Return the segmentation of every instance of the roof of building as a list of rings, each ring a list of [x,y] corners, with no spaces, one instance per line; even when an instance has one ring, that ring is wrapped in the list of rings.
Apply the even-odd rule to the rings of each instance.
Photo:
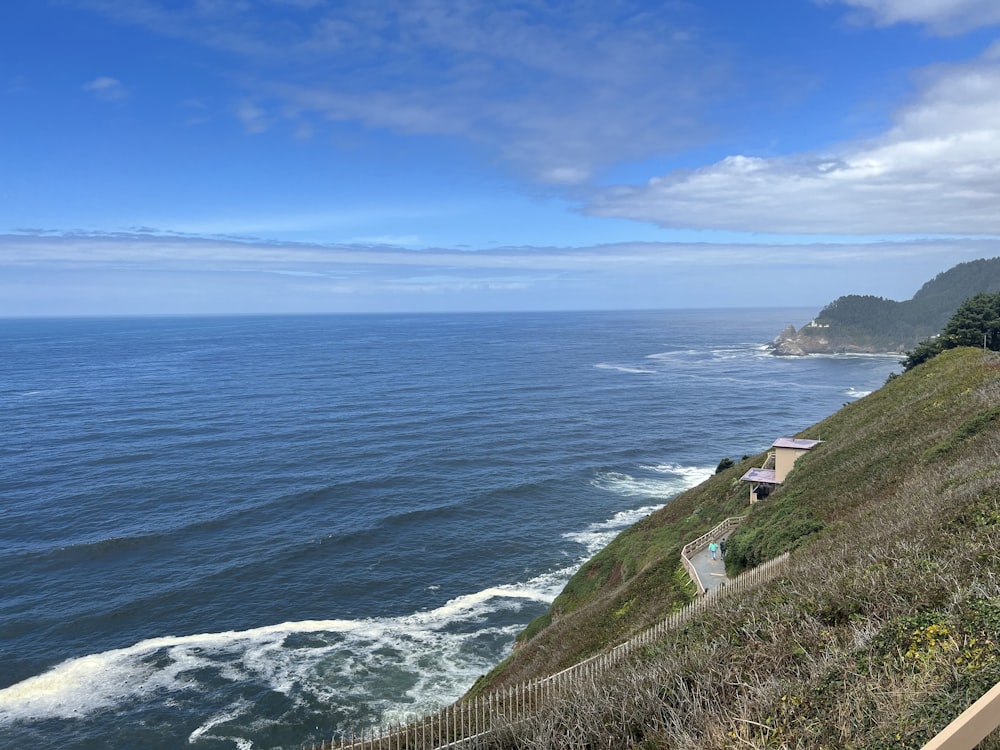
[[[758,483],[779,484],[776,479],[776,474],[774,469],[752,468],[741,477],[741,481],[745,481]]]
[[[778,438],[771,447],[780,448],[789,448],[803,450],[809,450],[823,441],[818,440],[814,440],[794,438]]]

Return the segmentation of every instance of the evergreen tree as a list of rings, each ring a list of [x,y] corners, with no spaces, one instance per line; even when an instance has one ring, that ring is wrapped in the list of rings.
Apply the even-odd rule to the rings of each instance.
[[[942,337],[946,342],[946,348],[961,346],[987,346],[996,351],[1000,346],[1000,297],[1000,293],[992,294],[980,293],[966,300],[958,309],[943,329]]]
[[[945,349],[939,336],[921,342],[912,350],[908,352],[902,363],[905,371],[909,371],[918,365],[931,359]]]
[[[959,264],[924,284],[912,299],[899,302],[871,295],[849,295],[838,298],[822,309],[815,320],[821,325],[815,328],[805,327],[801,333],[823,337],[836,345],[842,342],[858,345],[866,345],[880,351],[901,350],[921,346],[922,341],[942,330],[962,302],[978,294],[993,295],[1000,293],[1000,258],[990,258]],[[990,319],[1000,319],[1000,311]],[[1000,340],[1000,332],[994,335]]]
[[[962,346],[975,346],[1000,352],[1000,294],[979,293],[963,302],[949,320],[939,336],[920,342],[907,356],[903,361],[904,370],[909,370],[937,355],[941,351]]]

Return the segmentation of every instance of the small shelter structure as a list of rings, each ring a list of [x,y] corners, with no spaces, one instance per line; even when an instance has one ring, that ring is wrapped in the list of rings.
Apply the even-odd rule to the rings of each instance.
[[[782,484],[798,458],[823,441],[797,438],[782,438],[777,439],[773,444],[763,467],[750,469],[741,477],[741,481],[750,482],[750,503],[752,504],[767,497],[776,486]]]

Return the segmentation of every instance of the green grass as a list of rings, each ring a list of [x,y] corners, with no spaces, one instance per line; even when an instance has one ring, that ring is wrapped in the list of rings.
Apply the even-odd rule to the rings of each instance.
[[[948,350],[800,434],[825,441],[799,460],[784,484],[766,500],[747,509],[747,489],[737,478],[764,457],[752,457],[704,482],[625,532],[578,571],[545,617],[537,619],[520,637],[514,654],[476,686],[477,691],[551,673],[644,629],[687,602],[694,594],[679,566],[680,547],[727,517],[749,512],[749,518],[731,538],[727,559],[731,572],[792,550],[792,574],[753,593],[725,599],[726,604],[668,637],[638,658],[518,727],[497,747],[602,747],[917,748],[1000,679],[1000,387],[1000,359],[979,349]],[[999,748],[1000,739],[992,738],[982,747]]]
[[[758,456],[743,461],[705,481],[700,487],[679,497],[619,535],[572,577],[546,614],[536,619],[517,637],[515,655],[477,683],[476,692],[556,672],[627,638],[663,619],[665,615],[680,608],[694,597],[697,592],[680,565],[680,550],[686,542],[706,532],[726,518],[746,512],[749,489],[737,479],[751,466],[761,464],[765,456]]]

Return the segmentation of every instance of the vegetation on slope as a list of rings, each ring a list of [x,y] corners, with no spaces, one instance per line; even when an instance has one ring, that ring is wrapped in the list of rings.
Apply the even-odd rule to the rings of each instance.
[[[870,295],[847,295],[831,302],[816,317],[817,326],[805,326],[796,334],[798,343],[807,351],[839,351],[843,350],[894,351],[902,352],[912,349],[921,341],[938,333],[963,301],[977,294],[1000,292],[1000,258],[977,260],[959,264],[924,284],[910,300],[900,302]]]
[[[737,479],[751,466],[762,464],[764,454],[744,460],[711,478],[620,534],[572,577],[547,614],[534,620],[518,637],[513,655],[475,686],[475,693],[559,671],[652,625],[690,601],[698,593],[680,563],[680,551],[685,543],[709,530],[726,518],[747,513],[748,487]]]
[[[1000,357],[977,348],[947,350],[809,429],[805,435],[825,442],[799,460],[783,486],[749,510],[738,476],[763,457],[746,460],[691,490],[622,535],[577,573],[546,619],[533,624],[508,662],[483,681],[494,685],[549,673],[647,626],[693,595],[679,571],[680,546],[727,516],[749,511],[748,519],[732,537],[727,555],[731,571],[793,549],[791,573],[757,592],[725,599],[725,606],[696,619],[622,668],[545,709],[530,722],[516,727],[498,746],[727,748],[732,747],[919,747],[1000,679],[1000,409]],[[983,745],[1000,748],[1000,738]]]
[[[935,356],[944,350],[964,346],[978,346],[995,351],[1000,350],[1000,293],[994,294],[980,293],[964,301],[947,323],[939,336],[933,337],[922,342],[909,352],[903,363],[905,370],[909,370]]]

